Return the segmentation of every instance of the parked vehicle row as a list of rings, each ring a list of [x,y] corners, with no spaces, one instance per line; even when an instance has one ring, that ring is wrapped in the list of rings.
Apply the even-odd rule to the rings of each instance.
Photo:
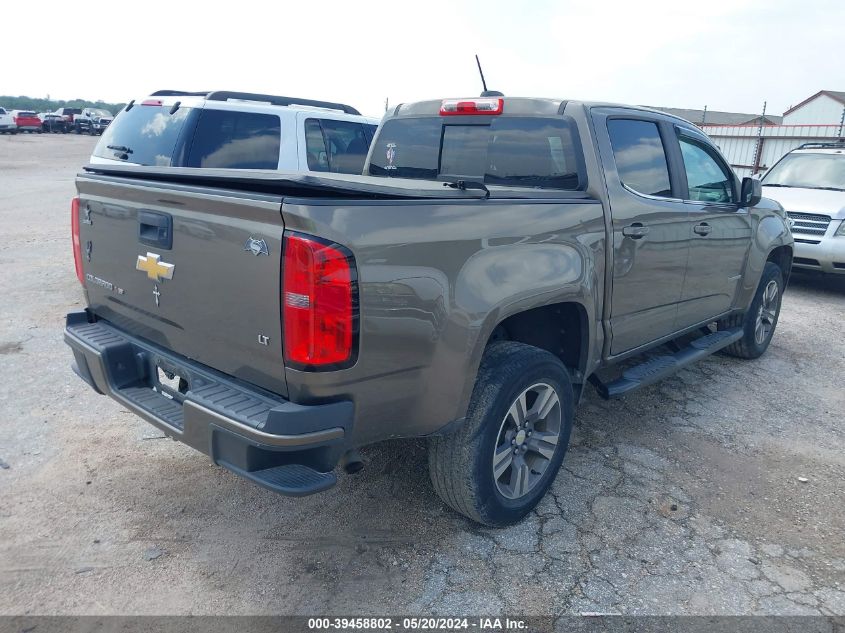
[[[41,133],[42,129],[42,121],[35,112],[22,110],[7,110],[4,108],[0,108],[0,133],[8,133],[15,134],[19,132],[36,132]]]
[[[25,110],[8,110],[0,107],[0,133],[69,133],[99,135],[105,130],[114,118],[112,114],[107,110],[99,108],[60,108],[51,113],[37,113]]]

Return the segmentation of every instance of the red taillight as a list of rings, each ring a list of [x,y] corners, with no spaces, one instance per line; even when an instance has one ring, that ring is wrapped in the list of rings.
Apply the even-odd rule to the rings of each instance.
[[[283,263],[282,312],[284,336],[284,355],[287,363],[304,367],[325,367],[331,365],[345,365],[354,360],[355,318],[354,264],[351,255],[344,252],[336,245],[330,245],[297,234],[285,234]]]
[[[80,200],[79,196],[72,199],[71,215],[73,252],[75,268],[77,277],[80,283],[84,286],[84,279],[82,267],[82,255],[81,251],[79,214]]]
[[[503,111],[503,98],[480,98],[478,99],[451,99],[443,100],[441,105],[440,112],[440,116],[463,115],[500,115]]]
[[[142,101],[141,105],[146,106],[162,106],[163,104],[161,100],[147,99],[149,100],[146,100]]]

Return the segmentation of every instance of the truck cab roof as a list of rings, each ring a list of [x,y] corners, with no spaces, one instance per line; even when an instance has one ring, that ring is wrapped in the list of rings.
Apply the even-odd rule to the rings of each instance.
[[[643,106],[636,106],[611,102],[561,99],[557,98],[525,97],[468,97],[460,98],[435,99],[399,104],[384,118],[405,117],[436,116],[440,114],[444,103],[449,102],[472,103],[496,101],[500,101],[502,105],[501,112],[490,112],[491,115],[516,116],[548,116],[561,115],[568,106],[582,107],[588,109],[600,107],[605,108],[615,108],[645,112],[653,116],[677,120],[688,125],[694,125],[690,121],[666,112]],[[485,114],[480,111],[476,114]]]

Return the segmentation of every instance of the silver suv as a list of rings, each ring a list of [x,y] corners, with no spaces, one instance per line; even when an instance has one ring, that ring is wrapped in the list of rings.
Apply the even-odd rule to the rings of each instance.
[[[790,219],[795,243],[793,266],[798,268],[845,275],[845,141],[831,143],[815,143],[805,144],[787,154],[771,168],[762,180],[764,196],[777,201],[784,207]]]

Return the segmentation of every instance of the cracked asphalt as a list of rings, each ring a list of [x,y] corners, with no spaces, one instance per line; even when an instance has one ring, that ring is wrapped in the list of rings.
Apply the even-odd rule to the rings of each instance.
[[[63,315],[82,305],[70,248],[69,207],[75,173],[96,142],[84,136],[0,136],[0,290],[3,298],[0,343],[0,614],[581,614],[845,614],[845,426],[844,281],[796,275],[787,293],[778,329],[768,354],[756,362],[716,356],[623,400],[604,402],[589,390],[578,411],[572,446],[550,495],[527,520],[506,530],[481,529],[446,509],[429,486],[424,441],[388,443],[364,450],[367,467],[325,494],[303,499],[282,498],[252,485],[211,464],[206,457],[170,440],[111,400],[94,395],[70,370],[71,356],[62,341]]]

